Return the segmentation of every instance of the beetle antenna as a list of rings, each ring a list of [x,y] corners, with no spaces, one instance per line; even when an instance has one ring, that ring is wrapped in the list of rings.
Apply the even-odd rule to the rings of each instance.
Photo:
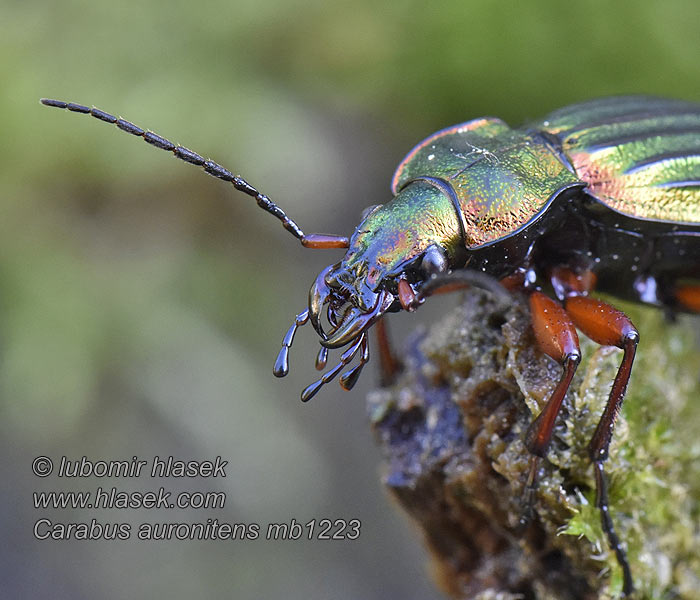
[[[348,241],[345,237],[323,234],[313,234],[306,236],[294,220],[287,216],[285,212],[264,194],[260,192],[241,177],[234,174],[214,161],[207,159],[185,147],[173,143],[167,139],[151,131],[143,129],[128,121],[105,112],[97,108],[64,101],[42,98],[41,103],[47,106],[59,108],[78,113],[88,114],[102,121],[113,124],[123,131],[142,138],[148,143],[156,147],[173,153],[177,158],[200,167],[209,174],[222,180],[229,182],[238,190],[254,198],[260,207],[280,220],[285,229],[301,241],[305,247],[318,248],[339,248],[348,247]]]

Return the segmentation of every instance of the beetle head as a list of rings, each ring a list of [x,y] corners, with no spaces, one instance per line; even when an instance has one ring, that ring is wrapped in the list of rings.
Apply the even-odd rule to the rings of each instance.
[[[460,223],[452,202],[440,190],[425,182],[417,181],[406,186],[388,204],[368,208],[350,240],[348,250],[341,261],[326,268],[317,276],[309,292],[308,310],[301,313],[286,338],[275,368],[275,374],[284,375],[287,371],[287,352],[297,327],[309,320],[320,337],[321,351],[317,360],[317,367],[324,368],[328,349],[348,347],[341,356],[340,363],[302,393],[302,399],[307,400],[324,384],[331,380],[361,351],[360,364],[340,377],[341,386],[347,389],[353,385],[361,368],[369,359],[367,332],[386,312],[415,309],[421,302],[420,289],[431,278],[463,264]]]
[[[464,258],[460,254],[460,225],[452,204],[438,189],[424,182],[416,182],[407,186],[388,204],[368,208],[353,235],[345,257],[338,263],[327,268],[319,274],[311,288],[309,296],[309,317],[324,346],[331,348],[341,347],[355,340],[385,313],[401,310],[413,310],[417,305],[416,294],[424,282],[434,276],[446,272]],[[327,303],[326,317],[330,328],[327,332],[322,324],[323,308]]]

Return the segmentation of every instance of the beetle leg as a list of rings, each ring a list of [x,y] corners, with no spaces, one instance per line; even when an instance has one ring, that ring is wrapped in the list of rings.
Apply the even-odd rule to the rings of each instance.
[[[512,302],[512,298],[508,291],[494,278],[482,272],[461,269],[444,274],[433,276],[423,284],[415,295],[411,305],[415,308],[421,304],[427,297],[438,294],[448,293],[468,288],[472,286],[481,288],[492,293],[500,303],[505,306]]]
[[[530,305],[534,331],[539,347],[549,356],[563,365],[564,371],[557,386],[539,415],[531,424],[527,432],[525,442],[527,448],[532,455],[523,501],[525,510],[520,525],[524,525],[531,519],[536,487],[537,471],[540,459],[546,455],[551,439],[556,418],[559,412],[564,398],[581,358],[578,338],[574,324],[561,305],[540,292],[536,291],[530,295]]]
[[[384,387],[391,385],[401,369],[401,365],[396,356],[392,350],[385,318],[381,318],[377,322],[374,327],[379,357],[380,385]]]
[[[535,291],[530,296],[530,305],[535,335],[539,346],[548,355],[563,365],[564,371],[561,379],[544,408],[529,428],[526,440],[528,449],[532,454],[541,457],[545,456],[551,439],[555,419],[581,358],[578,338],[574,324],[562,306],[542,293]]]
[[[556,295],[562,301],[567,297],[579,295],[587,295],[588,292],[595,288],[597,277],[593,271],[585,270],[578,272],[565,267],[554,267],[550,273],[550,279]]]
[[[397,285],[399,301],[403,309],[408,312],[412,312],[417,308],[416,295],[410,283],[404,278],[400,278]]]
[[[526,287],[526,275],[524,271],[518,271],[499,280],[500,285],[510,292],[513,293],[523,291]]]
[[[684,285],[676,288],[674,294],[676,300],[682,308],[694,312],[700,312],[700,285]]]
[[[602,527],[623,571],[623,593],[629,595],[633,590],[631,573],[625,552],[615,531],[609,510],[607,487],[603,464],[607,458],[615,421],[621,407],[629,379],[640,334],[625,314],[602,301],[584,296],[572,296],[566,299],[565,308],[578,328],[594,341],[602,345],[616,346],[624,351],[623,357],[612,387],[606,406],[593,436],[589,444],[589,453],[593,462],[596,481],[596,503],[601,515]]]

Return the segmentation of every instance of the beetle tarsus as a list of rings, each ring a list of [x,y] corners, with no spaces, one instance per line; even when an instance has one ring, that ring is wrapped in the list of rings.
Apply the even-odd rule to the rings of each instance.
[[[536,497],[537,487],[537,472],[542,458],[533,454],[530,459],[529,471],[522,497],[522,509],[517,529],[521,532],[527,528],[534,518],[534,505]]]
[[[608,540],[608,544],[615,554],[618,563],[622,569],[623,577],[623,597],[626,597],[633,593],[634,587],[631,569],[626,554],[616,533],[608,504],[608,491],[603,462],[601,459],[593,462],[596,484],[596,505],[600,513],[602,528]]]

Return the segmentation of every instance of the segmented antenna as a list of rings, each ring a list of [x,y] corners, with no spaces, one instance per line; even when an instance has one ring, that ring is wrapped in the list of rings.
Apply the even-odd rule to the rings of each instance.
[[[177,145],[149,130],[145,130],[126,120],[114,116],[96,108],[52,99],[41,99],[41,103],[47,106],[59,108],[78,113],[89,114],[102,121],[113,124],[123,131],[142,138],[148,143],[156,147],[173,153],[176,158],[203,168],[209,174],[220,179],[231,183],[238,190],[254,198],[260,207],[280,220],[285,229],[297,238],[305,245],[311,247],[319,247],[318,242],[314,243],[317,234],[306,236],[296,222],[287,216],[285,212],[266,196],[240,177],[235,175],[214,161],[206,159],[185,147]],[[327,241],[323,247],[331,247]],[[335,238],[339,236],[326,236]],[[334,247],[347,247],[337,245]]]

